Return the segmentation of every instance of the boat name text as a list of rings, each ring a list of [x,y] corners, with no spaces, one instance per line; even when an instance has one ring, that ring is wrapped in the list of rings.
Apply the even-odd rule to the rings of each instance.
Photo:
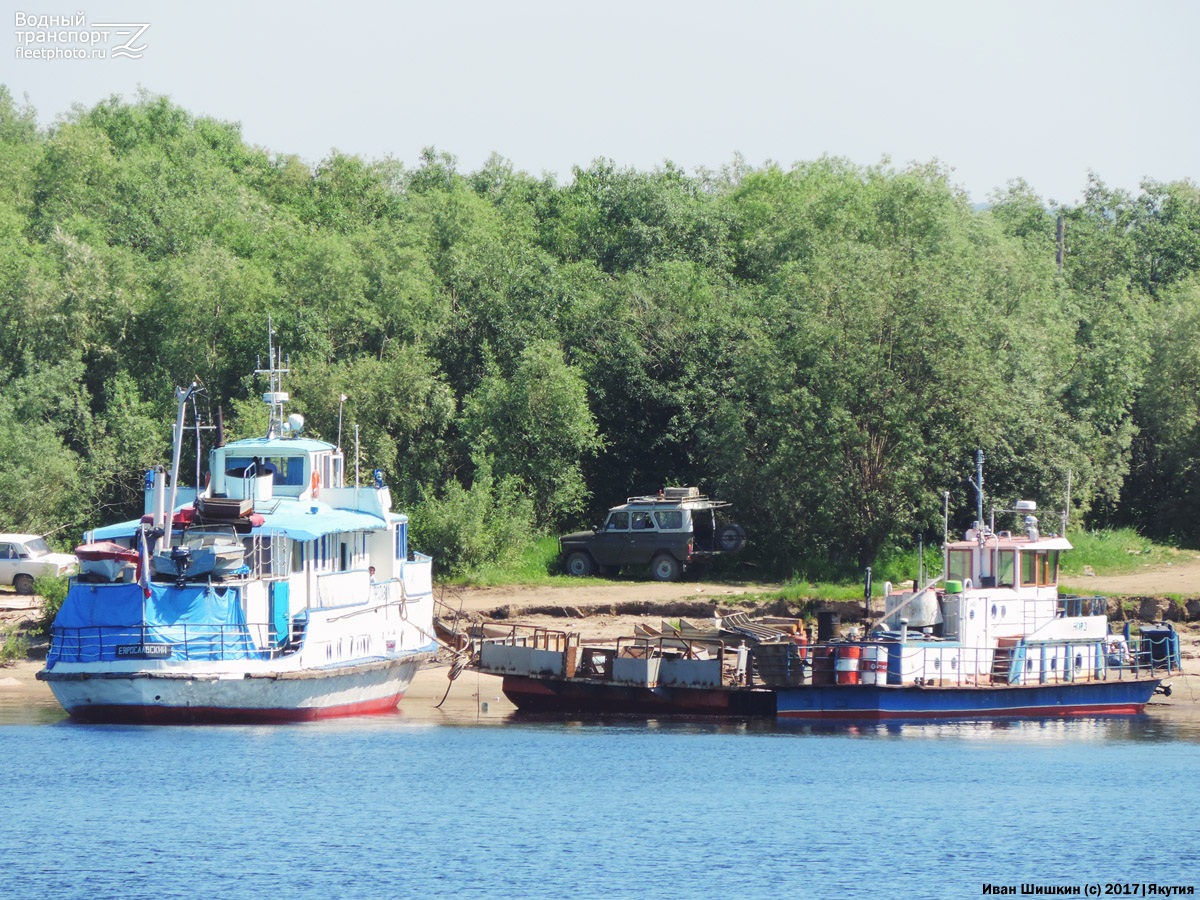
[[[158,658],[169,658],[172,647],[168,644],[132,644],[130,645],[120,645],[116,647],[116,656],[121,657]]]

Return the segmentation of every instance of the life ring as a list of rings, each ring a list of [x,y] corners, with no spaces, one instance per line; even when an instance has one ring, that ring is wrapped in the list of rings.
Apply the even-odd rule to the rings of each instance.
[[[318,471],[313,471],[311,478],[311,495],[314,499],[318,497],[320,488],[320,477]]]

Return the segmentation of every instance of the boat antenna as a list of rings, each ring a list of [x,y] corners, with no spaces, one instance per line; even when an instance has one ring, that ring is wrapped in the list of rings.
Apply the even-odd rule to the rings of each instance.
[[[1062,514],[1062,528],[1061,532],[1064,537],[1066,536],[1069,513],[1073,471],[1068,468],[1067,479],[1065,505]]]
[[[343,410],[344,404],[348,398],[344,393],[341,393],[339,401],[338,434],[337,445],[337,449],[341,451],[341,443],[343,416]]]
[[[949,519],[949,506],[950,490],[943,491],[943,501],[944,505],[943,514],[943,545],[949,542],[949,529],[948,525]]]
[[[975,488],[977,493],[977,508],[976,529],[981,532],[983,528],[984,488],[984,482],[983,467],[984,455],[982,449],[977,449],[976,454],[976,478],[970,481]]]
[[[196,394],[198,391],[193,390],[191,400],[196,441],[196,457],[195,484],[198,497],[200,492],[201,465],[202,459],[201,423],[197,407]],[[199,376],[195,376],[193,383],[199,383]]]

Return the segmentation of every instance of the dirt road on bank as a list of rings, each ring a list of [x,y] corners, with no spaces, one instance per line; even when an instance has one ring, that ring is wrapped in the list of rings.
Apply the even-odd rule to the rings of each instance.
[[[1200,554],[1190,553],[1177,562],[1156,566],[1147,565],[1137,572],[1123,575],[1101,576],[1085,576],[1063,579],[1061,587],[1079,593],[1132,596],[1137,597],[1177,596],[1184,600],[1200,598]]]

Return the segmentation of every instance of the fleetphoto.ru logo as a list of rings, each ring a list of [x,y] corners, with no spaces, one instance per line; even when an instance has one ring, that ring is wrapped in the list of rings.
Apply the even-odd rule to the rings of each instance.
[[[141,59],[148,46],[143,37],[150,23],[88,22],[83,12],[67,15],[30,14],[18,11],[15,15],[16,55],[18,59]]]

